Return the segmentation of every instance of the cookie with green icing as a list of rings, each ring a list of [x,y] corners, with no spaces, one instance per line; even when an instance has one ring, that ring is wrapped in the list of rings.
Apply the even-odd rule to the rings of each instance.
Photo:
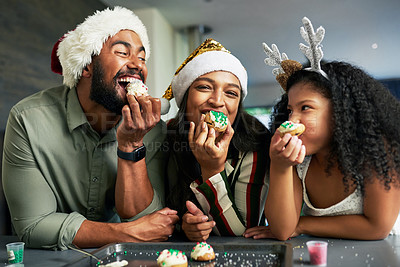
[[[173,249],[164,249],[159,255],[157,259],[157,265],[161,267],[187,267],[188,265],[187,257],[186,257],[185,253],[179,250]]]
[[[218,132],[223,132],[226,130],[228,122],[228,118],[227,117],[224,113],[211,110],[212,111],[207,112],[205,118],[205,122],[206,122],[208,126],[213,128]]]
[[[298,136],[302,134],[305,130],[305,126],[303,124],[299,123],[294,123],[290,121],[284,121],[286,122],[282,123],[278,129],[279,132],[281,137],[282,137],[287,133],[291,134],[293,136]]]

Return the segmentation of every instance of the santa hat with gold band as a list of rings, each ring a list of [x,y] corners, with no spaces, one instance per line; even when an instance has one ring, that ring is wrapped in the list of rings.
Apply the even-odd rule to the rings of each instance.
[[[122,7],[117,6],[112,9],[108,8],[101,11],[97,11],[92,15],[87,18],[73,30],[65,34],[54,46],[51,58],[51,68],[53,72],[63,75],[64,79],[63,83],[67,86],[72,88],[76,85],[81,77],[83,69],[92,62],[92,57],[100,54],[103,44],[111,37],[112,37],[122,30],[132,30],[138,35],[145,49],[147,60],[150,55],[150,48],[149,41],[146,29],[142,22],[132,11]]]
[[[238,59],[234,56],[218,42],[212,39],[207,39],[187,58],[177,70],[170,85],[161,99],[162,103],[162,107],[161,114],[167,114],[170,106],[169,101],[174,97],[179,107],[186,92],[192,83],[199,77],[205,74],[215,71],[226,71],[235,75],[238,79],[241,85],[243,100],[247,94],[247,74],[246,70]]]

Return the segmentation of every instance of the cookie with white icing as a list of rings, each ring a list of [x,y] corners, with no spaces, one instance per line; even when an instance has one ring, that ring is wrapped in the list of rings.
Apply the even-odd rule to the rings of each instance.
[[[207,112],[205,118],[205,122],[206,122],[208,126],[213,128],[218,132],[223,132],[225,131],[227,127],[228,119],[226,115],[224,113],[216,111],[210,110],[212,111]]]
[[[278,129],[279,132],[281,137],[282,137],[287,133],[291,134],[293,136],[298,136],[302,134],[305,130],[305,126],[303,124],[299,123],[294,123],[290,121],[284,121],[286,122],[282,123]]]
[[[127,85],[126,87],[127,93],[128,95],[141,96],[147,96],[148,94],[148,89],[146,85],[140,80],[136,79],[131,79]]]
[[[193,248],[191,252],[191,259],[195,260],[196,261],[210,261],[215,259],[215,254],[213,248],[208,243],[204,242],[198,242]]]
[[[159,255],[157,259],[157,265],[161,267],[187,267],[188,265],[187,258],[184,252],[180,251],[181,250],[169,249],[164,249]]]

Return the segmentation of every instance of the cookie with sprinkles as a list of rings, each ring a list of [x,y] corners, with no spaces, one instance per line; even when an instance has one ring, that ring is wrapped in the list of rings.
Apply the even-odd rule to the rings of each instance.
[[[303,124],[299,123],[294,123],[290,121],[284,121],[286,122],[282,123],[278,129],[279,132],[281,137],[282,137],[287,133],[291,134],[293,136],[298,136],[302,134],[305,130],[305,126]]]
[[[148,89],[146,85],[140,80],[136,79],[130,79],[122,80],[121,78],[121,81],[125,82],[129,82],[128,83],[126,87],[127,94],[137,96],[147,96],[148,94]]]
[[[169,249],[164,249],[159,255],[157,259],[157,265],[163,267],[187,267],[188,265],[187,258],[184,252],[180,251],[181,250]]]
[[[210,261],[215,259],[215,254],[213,248],[208,243],[204,242],[198,242],[193,248],[191,252],[191,259],[195,260],[196,261]]]
[[[210,110],[212,111],[207,112],[205,117],[205,121],[209,127],[211,127],[215,129],[215,130],[219,132],[223,132],[225,131],[227,127],[228,119],[226,115],[224,113],[216,111]]]

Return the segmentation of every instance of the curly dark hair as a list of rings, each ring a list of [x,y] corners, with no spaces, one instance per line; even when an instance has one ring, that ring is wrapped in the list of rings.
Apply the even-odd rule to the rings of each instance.
[[[343,180],[347,191],[350,184],[355,185],[364,193],[364,184],[374,182],[374,176],[389,190],[392,185],[398,186],[400,175],[400,102],[378,81],[359,68],[347,63],[334,61],[322,64],[322,69],[327,73],[329,81],[319,73],[305,70],[301,70],[295,73],[288,79],[286,92],[275,106],[270,124],[272,132],[283,122],[288,119],[289,114],[287,109],[288,99],[287,93],[293,85],[301,82],[312,83],[323,96],[329,99],[333,105],[333,116],[332,120],[334,127],[330,153],[327,159],[328,164],[327,173],[336,162],[343,176]]]
[[[170,153],[170,160],[175,160],[179,169],[178,168],[179,183],[174,188],[170,188],[167,198],[167,205],[171,208],[177,210],[180,217],[186,212],[185,200],[190,200],[200,206],[190,188],[190,184],[197,179],[201,179],[201,171],[200,166],[189,147],[188,140],[188,135],[189,123],[185,117],[188,92],[187,91],[180,106],[176,117],[168,123],[168,129],[167,142]],[[271,137],[270,131],[260,122],[254,117],[248,114],[243,108],[241,100],[237,111],[238,112],[232,127],[235,131],[230,144],[228,152],[228,158],[235,158],[239,155],[239,151],[245,152],[252,151],[261,151],[259,150],[269,151],[269,145]],[[269,172],[269,159],[265,171]]]

